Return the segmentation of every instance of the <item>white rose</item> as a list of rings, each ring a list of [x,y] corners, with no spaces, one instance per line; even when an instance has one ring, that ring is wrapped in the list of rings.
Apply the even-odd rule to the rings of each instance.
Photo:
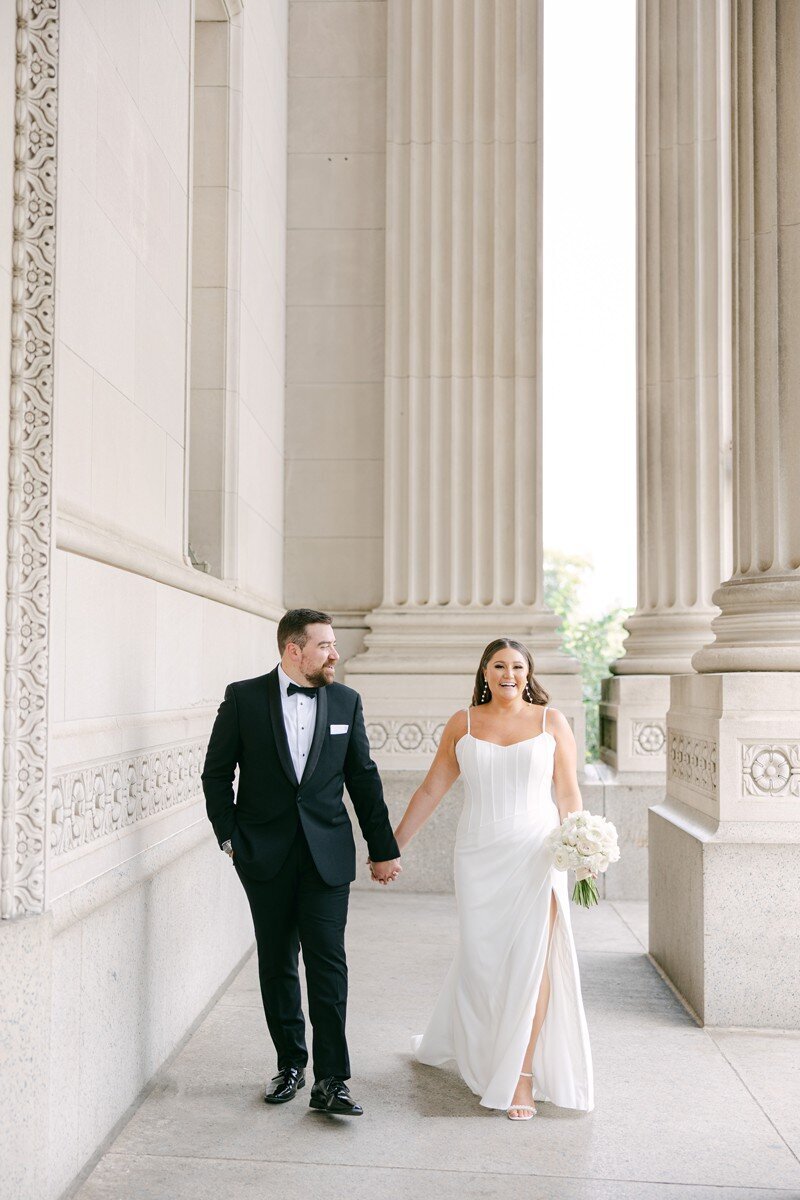
[[[560,871],[567,871],[569,864],[569,853],[565,846],[559,846],[555,851],[553,855],[553,866]]]

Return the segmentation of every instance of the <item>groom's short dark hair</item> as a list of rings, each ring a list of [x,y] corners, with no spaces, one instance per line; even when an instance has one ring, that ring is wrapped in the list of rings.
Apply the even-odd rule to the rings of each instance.
[[[286,645],[291,642],[297,645],[302,649],[308,640],[307,626],[313,624],[325,624],[332,625],[333,621],[329,614],[317,610],[301,608],[287,611],[280,621],[277,630],[277,641],[280,654],[283,655]]]

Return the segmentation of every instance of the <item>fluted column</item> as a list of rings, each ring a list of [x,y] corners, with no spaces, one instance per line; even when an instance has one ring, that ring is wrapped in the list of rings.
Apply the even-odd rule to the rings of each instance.
[[[738,258],[735,325],[736,381],[734,392],[734,572],[713,596],[722,613],[712,622],[716,641],[696,654],[692,663],[698,671],[800,671],[800,336],[800,145],[797,134],[800,124],[800,5],[791,0],[739,0],[735,7],[734,38],[736,83],[734,119],[736,144],[735,171]]]
[[[668,729],[667,799],[649,811],[650,953],[706,1024],[800,1028],[800,946],[795,897],[787,886],[800,845],[800,381],[800,162],[797,157],[800,111],[800,7],[795,0],[737,0],[731,7],[734,240],[735,254],[733,412],[733,574],[713,595],[722,612],[713,622],[716,641],[693,657],[697,672],[672,679]]]
[[[555,615],[544,606],[542,557],[541,276],[542,196],[541,192],[542,0],[389,0],[387,187],[385,530],[384,601],[368,618],[367,650],[350,664],[349,674],[474,674],[480,649],[494,636],[511,635],[523,638],[534,652],[537,672],[574,676],[579,665],[562,653]]]
[[[603,709],[604,757],[616,766],[664,769],[665,721],[671,675],[691,671],[692,654],[707,642],[715,609],[710,598],[728,569],[727,449],[730,437],[730,359],[731,241],[730,131],[726,104],[729,50],[721,34],[727,0],[638,0],[637,261],[638,360],[637,383],[638,577],[637,609],[625,624],[628,634],[623,655],[612,666],[613,675],[627,678],[606,682]]]

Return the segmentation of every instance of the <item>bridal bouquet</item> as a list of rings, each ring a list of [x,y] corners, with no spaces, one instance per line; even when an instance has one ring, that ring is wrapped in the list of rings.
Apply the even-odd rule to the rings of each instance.
[[[592,876],[606,871],[609,864],[618,861],[620,856],[616,827],[604,818],[582,810],[568,815],[549,837],[549,846],[552,852],[554,868],[563,871],[573,869],[576,874],[576,881],[571,900],[582,906],[588,907],[599,902],[595,881]]]

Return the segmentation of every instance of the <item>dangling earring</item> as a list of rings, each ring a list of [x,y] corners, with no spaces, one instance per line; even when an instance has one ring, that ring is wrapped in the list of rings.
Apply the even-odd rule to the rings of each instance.
[[[524,697],[529,703],[533,703],[534,699],[529,683],[527,683],[525,688]]]
[[[485,679],[481,695],[481,703],[485,703],[489,694],[489,689],[488,684]]]

